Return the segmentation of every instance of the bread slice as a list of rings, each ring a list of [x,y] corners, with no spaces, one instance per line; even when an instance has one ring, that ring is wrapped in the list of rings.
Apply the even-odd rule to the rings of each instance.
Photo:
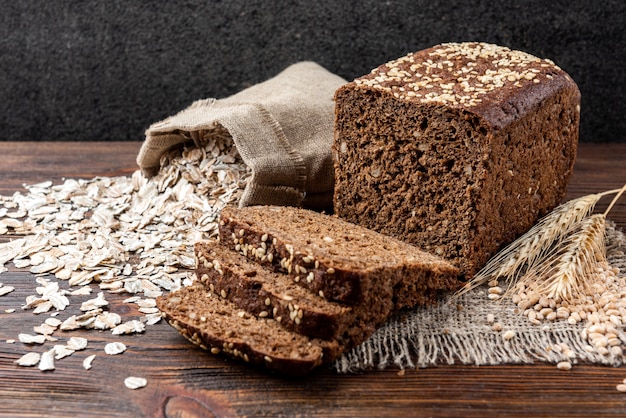
[[[227,207],[221,212],[219,242],[202,242],[195,245],[197,283],[157,299],[157,304],[167,321],[189,340],[214,353],[222,353],[286,374],[304,375],[319,365],[332,361],[346,350],[363,341],[397,309],[419,303],[433,303],[440,292],[458,288],[457,269],[442,259],[423,252],[413,246],[344,221],[336,217],[292,207],[258,206],[242,208]]]
[[[422,251],[414,246],[343,220],[337,217],[295,207],[269,206],[252,206],[243,208],[225,207],[221,213],[219,230],[220,242],[250,259],[290,275],[295,283],[327,299],[352,304],[364,303],[375,306],[393,301],[395,309],[420,303],[432,302],[438,291],[447,291],[459,288],[458,269],[442,259]]]
[[[212,293],[200,281],[191,285],[157,298],[157,305],[167,322],[191,342],[214,354],[223,354],[287,375],[305,375],[315,368],[336,358],[344,350],[336,341],[311,338],[287,330],[273,319],[256,318],[236,306],[231,302]]]
[[[537,58],[526,53],[485,43],[448,43],[406,55],[383,65],[339,88],[335,95],[335,128],[333,148],[335,167],[334,211],[339,217],[413,244],[422,249],[450,260],[469,279],[497,250],[526,231],[542,216],[560,202],[573,169],[577,149],[580,103],[580,92],[571,77],[549,60]]]
[[[197,278],[208,287],[210,291],[231,301],[239,308],[258,317],[273,318],[288,330],[312,337],[327,339],[335,339],[348,348],[360,343],[372,334],[374,330],[388,318],[393,305],[391,297],[376,304],[366,303],[351,305],[330,301],[296,284],[290,276],[280,273],[276,273],[237,253],[220,245],[215,240],[195,243],[196,273]]]

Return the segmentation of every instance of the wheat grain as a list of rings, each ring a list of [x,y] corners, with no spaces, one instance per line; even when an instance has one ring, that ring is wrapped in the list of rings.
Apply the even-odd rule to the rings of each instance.
[[[503,333],[502,338],[506,341],[508,341],[512,339],[516,336],[516,332],[512,330],[508,330]]]
[[[558,363],[556,367],[560,370],[567,371],[571,370],[572,366],[571,362],[567,361],[562,361]]]
[[[588,342],[586,350],[590,352],[595,352],[603,356],[614,356],[619,359],[623,354],[622,344],[626,342],[626,336],[622,330],[626,320],[626,292],[624,288],[623,279],[616,268],[610,267],[607,261],[596,261],[596,271],[589,270],[584,277],[586,290],[580,297],[574,300],[551,299],[545,295],[537,298],[538,288],[533,281],[522,278],[516,288],[518,293],[511,297],[521,309],[525,306],[523,313],[532,324],[540,325],[545,321],[566,321],[571,325],[582,324],[581,337]],[[567,357],[574,358],[575,354],[571,349],[559,348]],[[551,309],[553,317],[549,314],[544,317],[541,312],[547,313]]]
[[[607,215],[626,189],[626,185],[621,188],[583,197],[566,203],[544,218],[526,234],[492,259],[467,286],[465,291],[488,282],[489,287],[488,298],[500,294],[499,279],[508,280],[508,288],[503,296],[510,298],[533,325],[540,325],[545,321],[566,321],[571,325],[583,324],[581,335],[588,343],[584,351],[620,358],[625,354],[622,345],[626,340],[623,327],[626,322],[626,290],[617,268],[610,266],[606,243]],[[611,194],[616,195],[602,214],[590,215],[599,198]],[[575,353],[570,348],[562,354],[569,358],[575,358]],[[623,256],[620,250],[622,243],[612,249]],[[568,368],[568,364],[560,363],[560,368]]]

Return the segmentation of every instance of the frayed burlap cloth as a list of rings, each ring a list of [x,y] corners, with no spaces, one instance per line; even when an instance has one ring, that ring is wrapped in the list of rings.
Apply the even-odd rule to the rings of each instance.
[[[510,300],[495,302],[486,297],[487,287],[479,288],[456,299],[444,301],[437,306],[404,311],[394,317],[365,342],[344,355],[334,363],[335,370],[342,373],[395,367],[399,369],[434,366],[444,364],[483,365],[518,364],[539,362],[556,363],[567,360],[617,366],[625,362],[622,355],[601,355],[591,348],[588,341],[581,336],[584,324],[571,325],[566,321],[544,322],[540,325],[533,325]],[[620,268],[620,277],[624,279],[626,272],[626,237],[611,223],[607,228],[607,257],[612,266]],[[494,331],[492,323],[488,323],[487,317],[490,313],[502,326],[502,331]],[[570,358],[557,347],[565,343],[575,354],[575,359]],[[507,341],[502,337],[507,330],[515,331],[515,337]],[[626,345],[626,335],[622,334],[619,339]]]
[[[300,62],[289,67],[276,76],[262,83],[257,84],[227,98],[199,100],[178,114],[150,126],[146,132],[146,138],[137,157],[137,162],[145,175],[152,176],[159,172],[161,156],[189,142],[199,142],[208,131],[214,130],[218,126],[226,129],[232,138],[243,161],[252,171],[252,175],[239,202],[240,206],[263,204],[285,205],[324,209],[331,206],[334,180],[331,151],[333,136],[334,106],[334,91],[346,81],[312,62]]]

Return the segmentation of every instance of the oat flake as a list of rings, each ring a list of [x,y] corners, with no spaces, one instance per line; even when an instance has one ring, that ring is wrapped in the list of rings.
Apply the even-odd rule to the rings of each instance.
[[[94,354],[87,357],[83,360],[83,364],[82,364],[84,369],[87,370],[91,369],[92,365],[93,362],[96,356],[95,354]]]
[[[126,345],[121,342],[113,342],[105,345],[104,350],[106,354],[111,355],[115,355],[123,353],[127,349]]]
[[[16,364],[20,366],[29,367],[37,365],[39,363],[41,356],[39,353],[33,352],[29,352],[21,357],[21,358],[15,361]]]
[[[140,377],[136,377],[130,376],[131,377],[127,377],[124,381],[125,386],[130,389],[137,389],[145,387],[147,384],[147,380],[144,378]]]

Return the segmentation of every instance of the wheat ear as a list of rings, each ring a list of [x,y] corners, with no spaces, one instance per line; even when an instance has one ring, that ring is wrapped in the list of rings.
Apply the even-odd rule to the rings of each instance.
[[[566,232],[566,238],[550,251],[542,262],[528,269],[515,285],[519,290],[520,286],[525,288],[527,292],[532,292],[533,296],[544,297],[561,301],[576,302],[589,293],[589,277],[596,273],[598,265],[606,261],[606,248],[605,244],[606,218],[605,214],[594,214],[575,224]]]
[[[546,250],[553,246],[555,242],[563,238],[564,232],[573,224],[585,218],[593,209],[602,196],[601,194],[592,194],[571,200],[560,205],[547,215],[542,218],[530,229],[526,233],[510,244],[489,260],[485,266],[460,290],[459,294],[467,292],[492,280],[504,279],[509,282],[515,282],[526,269],[532,266],[541,259]]]
[[[539,220],[530,230],[502,250],[492,258],[488,262],[458,293],[460,295],[492,280],[503,279],[510,283],[517,281],[523,272],[533,266],[542,259],[546,251],[563,238],[566,231],[574,224],[582,220],[590,214],[601,197],[617,191],[611,191],[602,193],[587,195],[567,202],[560,205],[547,215]]]

